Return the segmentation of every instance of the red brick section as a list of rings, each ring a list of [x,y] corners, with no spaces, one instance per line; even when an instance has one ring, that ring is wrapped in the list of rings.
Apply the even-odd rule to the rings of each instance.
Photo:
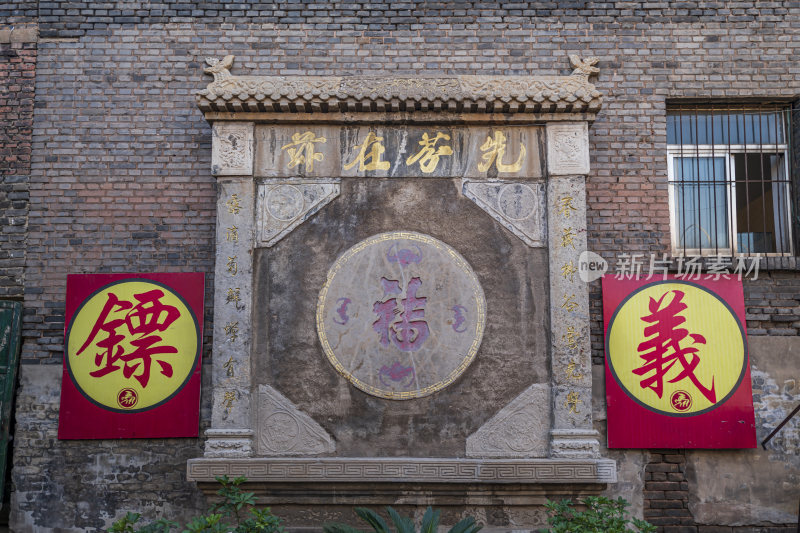
[[[37,54],[37,42],[2,42],[12,40],[3,37],[0,41],[0,299],[21,299],[23,294],[23,275],[28,208],[28,186],[31,164],[31,145],[33,120],[35,73]],[[10,32],[5,32],[9,38]]]

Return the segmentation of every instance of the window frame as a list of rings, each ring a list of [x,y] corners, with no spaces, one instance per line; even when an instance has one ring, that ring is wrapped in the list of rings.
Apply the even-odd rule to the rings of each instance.
[[[793,181],[791,173],[792,141],[788,136],[791,129],[790,120],[784,120],[784,143],[758,144],[667,144],[667,184],[669,201],[671,253],[674,257],[701,256],[735,256],[740,255],[770,257],[794,257],[795,247],[793,225]],[[785,215],[786,238],[788,252],[743,252],[739,250],[739,241],[736,198],[736,168],[734,156],[740,154],[776,155],[783,158],[784,180],[762,179],[761,184],[783,183],[785,188],[782,210]],[[675,160],[679,158],[701,158],[699,157],[724,158],[725,174],[719,184],[726,186],[725,194],[727,213],[726,227],[729,246],[725,247],[714,246],[694,248],[679,245],[679,219],[677,195],[682,182],[675,177]],[[674,111],[678,115],[684,115],[683,111],[705,112],[736,113],[760,112],[770,108],[766,106],[743,107],[733,106],[710,107],[700,105],[688,107],[677,105],[672,109],[667,108],[668,112]],[[774,110],[784,117],[785,108],[775,107]],[[772,216],[775,216],[777,205],[773,203]],[[776,235],[776,249],[779,242]]]

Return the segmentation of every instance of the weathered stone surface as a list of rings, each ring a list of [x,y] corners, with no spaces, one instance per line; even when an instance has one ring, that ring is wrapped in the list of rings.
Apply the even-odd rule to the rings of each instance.
[[[339,194],[339,180],[287,180],[275,181],[271,180],[258,185],[256,246],[272,246],[296,227],[307,220],[326,205]]]
[[[326,283],[320,292],[317,310],[317,329],[322,346],[331,364],[354,385],[369,394],[395,400],[407,400],[432,394],[446,387],[458,378],[474,360],[483,336],[486,319],[486,303],[482,288],[472,269],[460,254],[448,245],[427,235],[414,232],[390,232],[372,236],[348,249],[330,268]]]
[[[257,450],[259,455],[268,456],[306,455],[317,455],[335,452],[335,444],[329,435],[310,417],[302,412],[286,398],[273,388],[267,385],[259,385],[258,390],[257,425]]]
[[[468,457],[546,457],[549,447],[550,405],[550,388],[548,384],[533,384],[482,426],[478,431],[467,438],[466,452]]]
[[[531,384],[549,381],[547,321],[548,305],[546,251],[530,247],[504,229],[460,193],[460,181],[444,180],[342,179],[342,193],[325,208],[271,248],[255,250],[256,271],[254,333],[254,378],[257,384],[270,384],[316,421],[335,439],[338,456],[464,456],[468,437]],[[315,327],[315,316],[320,288],[325,284],[331,264],[351,247],[373,234],[401,228],[433,236],[456,249],[472,267],[485,293],[487,314],[485,335],[474,361],[454,383],[430,396],[407,401],[390,401],[363,393],[340,375],[324,356]],[[368,322],[367,333],[376,334]]]
[[[612,483],[616,481],[616,466],[614,461],[606,459],[459,459],[437,458],[270,458],[224,459],[199,458],[188,461],[188,479],[196,481],[212,481],[217,475],[245,476],[251,481],[319,481],[358,482],[368,481],[398,483],[408,482],[427,483],[566,483]]]
[[[254,124],[245,122],[216,122],[212,128],[212,174],[219,176],[242,175],[252,175],[253,169]]]
[[[462,191],[465,196],[472,200],[491,216],[506,228],[532,247],[542,247],[546,245],[546,222],[545,189],[544,183],[488,182],[474,182],[465,179],[462,183]]]
[[[546,111],[567,112],[598,111],[602,102],[602,96],[587,79],[600,70],[594,66],[598,61],[597,57],[582,60],[576,55],[570,55],[570,61],[574,69],[570,76],[463,76],[444,78],[409,78],[366,76],[329,77],[313,76],[233,76],[229,71],[234,61],[233,54],[220,59],[212,58],[205,59],[209,66],[203,71],[214,76],[214,81],[196,95],[198,106],[204,111],[253,111],[276,108],[282,112],[377,111],[410,111],[419,110],[454,111],[471,110],[481,112],[527,112]]]
[[[588,284],[582,282],[577,273],[579,256],[586,248],[586,219],[585,178],[581,176],[551,178],[548,182],[548,210],[551,348],[553,414],[551,454],[556,457],[596,456],[599,448],[592,425],[591,362],[590,352],[589,297]]]
[[[250,351],[252,340],[252,279],[253,275],[252,248],[254,228],[254,184],[252,178],[227,178],[220,178],[218,183],[216,247],[217,251],[214,290],[213,393],[212,427],[207,434],[206,450],[208,455],[231,454],[249,455],[253,452],[247,436],[252,435],[251,420],[251,374]]]
[[[588,125],[587,121],[578,123],[566,124],[560,123],[556,124],[548,123],[546,128],[547,132],[547,150],[548,172],[549,176],[557,176],[583,174],[589,174],[589,156]]]
[[[540,126],[522,126],[382,125],[358,126],[354,125],[300,124],[295,126],[277,125],[258,125],[255,130],[255,175],[259,177],[394,177],[418,177],[422,178],[465,177],[474,179],[501,178],[521,180],[543,176],[541,148],[545,129]]]

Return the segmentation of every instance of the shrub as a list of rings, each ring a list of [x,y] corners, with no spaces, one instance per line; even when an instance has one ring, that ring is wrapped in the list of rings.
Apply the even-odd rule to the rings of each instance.
[[[256,501],[254,493],[244,492],[239,486],[246,481],[246,477],[238,477],[232,480],[225,476],[215,478],[222,486],[216,493],[222,498],[220,502],[212,505],[208,514],[196,517],[184,526],[182,533],[283,533],[280,519],[272,515],[269,508],[259,510],[255,508]],[[108,533],[169,533],[173,528],[180,529],[179,523],[163,519],[138,529],[133,528],[142,517],[139,513],[128,512],[124,517],[114,523]],[[228,522],[231,518],[235,522]]]
[[[391,533],[389,527],[380,515],[369,508],[354,508],[357,515],[371,526],[376,533]],[[391,507],[385,508],[395,528],[395,533],[418,533],[411,517],[402,516]],[[437,533],[439,524],[440,511],[435,511],[429,506],[424,515],[419,533]],[[447,532],[450,533],[476,533],[483,527],[478,525],[473,517],[466,517],[460,521]],[[323,526],[324,533],[363,533],[362,531],[345,524],[335,523],[330,523]]]
[[[583,511],[573,509],[571,500],[563,500],[559,502],[548,501],[545,506],[551,515],[548,520],[551,529],[541,531],[552,533],[625,533],[629,532],[656,533],[656,527],[643,520],[632,517],[627,518],[625,508],[630,504],[621,497],[615,500],[604,497],[588,497],[579,502],[587,508]]]

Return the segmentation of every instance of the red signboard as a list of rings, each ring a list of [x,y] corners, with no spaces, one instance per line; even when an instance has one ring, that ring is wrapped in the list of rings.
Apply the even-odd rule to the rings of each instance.
[[[204,302],[204,273],[176,273],[172,274],[70,274],[67,279],[65,322],[65,344],[58,437],[63,439],[198,437],[199,419],[202,325]]]
[[[703,280],[685,280],[671,276],[666,279],[617,279],[606,275],[603,279],[603,300],[606,359],[606,385],[608,436],[608,448],[754,448],[756,444],[742,282],[733,279]]]

